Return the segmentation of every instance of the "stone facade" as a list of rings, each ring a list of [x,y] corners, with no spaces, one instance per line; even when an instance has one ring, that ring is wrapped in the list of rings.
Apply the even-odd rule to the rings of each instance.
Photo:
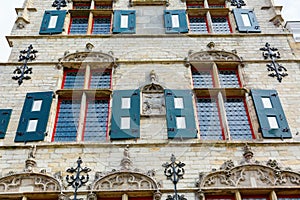
[[[136,34],[80,35],[68,34],[71,17],[70,11],[66,16],[62,33],[53,35],[40,35],[39,32],[45,10],[56,10],[51,6],[54,0],[25,0],[23,8],[17,8],[18,16],[11,34],[7,39],[12,49],[8,62],[0,64],[0,109],[13,109],[4,139],[0,139],[0,198],[25,199],[67,199],[72,196],[74,189],[66,183],[67,169],[76,166],[76,160],[81,157],[83,165],[91,169],[89,181],[78,190],[78,197],[90,200],[113,197],[127,199],[133,197],[150,197],[156,200],[165,199],[173,193],[174,184],[164,176],[163,163],[170,162],[170,158],[173,153],[177,160],[186,164],[184,178],[177,183],[179,195],[183,194],[188,199],[202,199],[210,195],[230,195],[239,200],[245,195],[259,194],[268,196],[272,200],[276,200],[278,195],[300,193],[299,173],[300,169],[300,126],[299,90],[300,78],[299,45],[292,42],[294,36],[282,26],[280,8],[274,6],[271,0],[262,0],[245,1],[246,5],[243,9],[253,9],[260,26],[261,33],[239,33],[232,11],[235,7],[230,5],[230,1],[225,1],[232,30],[229,34],[210,33],[206,34],[165,34],[163,10],[175,10],[186,9],[187,2],[179,0],[162,1],[152,6],[151,1],[140,2],[120,0],[113,1],[113,10],[136,10]],[[202,63],[211,66],[223,62],[237,67],[242,86],[241,92],[245,97],[254,139],[250,140],[203,140],[198,126],[197,138],[187,139],[169,139],[165,103],[160,101],[164,98],[163,90],[191,90],[193,95],[193,111],[196,117],[196,96],[205,92],[193,90],[192,68]],[[110,90],[100,91],[89,91],[85,88],[79,91],[90,97],[109,96],[111,109],[114,90],[141,90],[144,98],[141,104],[140,129],[140,137],[135,139],[112,140],[109,136],[101,142],[79,140],[71,142],[53,142],[59,100],[63,94],[75,99],[76,92],[62,89],[65,68],[69,67],[79,69],[107,68],[112,70]],[[53,91],[54,95],[43,141],[18,143],[14,142],[25,98],[27,93]],[[292,138],[263,138],[251,94],[251,89],[277,90],[289,127]],[[17,82],[11,79],[13,70],[23,64],[18,61],[20,51],[26,49],[31,43],[38,52],[36,59],[27,63],[33,70],[30,80],[26,80],[19,86]],[[269,77],[266,65],[270,63],[270,59],[264,59],[261,49],[267,42],[278,49],[282,57],[275,61],[287,69],[288,75],[278,82],[275,77]],[[68,1],[63,10],[72,10],[74,1]],[[108,124],[109,130],[112,117],[110,111]],[[244,155],[250,152],[250,158]],[[156,100],[150,99],[159,96]],[[157,88],[150,90],[152,86]]]

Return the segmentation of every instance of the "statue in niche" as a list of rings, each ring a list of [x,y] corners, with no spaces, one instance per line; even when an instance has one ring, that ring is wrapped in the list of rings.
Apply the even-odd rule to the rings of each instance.
[[[157,84],[157,76],[154,70],[152,70],[149,75],[151,83],[149,84],[144,86],[142,90],[142,99],[143,97],[142,106],[142,115],[165,115],[166,112],[165,109],[164,88]]]

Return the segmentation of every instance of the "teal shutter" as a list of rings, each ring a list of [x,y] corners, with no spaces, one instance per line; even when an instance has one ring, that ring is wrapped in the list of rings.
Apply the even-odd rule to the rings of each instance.
[[[53,96],[53,92],[40,92],[36,93],[27,93],[26,97],[19,123],[15,139],[15,142],[22,142],[39,141],[43,141],[46,133],[46,129],[52,101]]]
[[[260,126],[261,131],[264,138],[290,138],[292,137],[287,121],[276,90],[251,90],[251,92],[253,99]]]
[[[140,136],[140,91],[138,90],[117,90],[113,92],[112,113],[111,125],[110,138],[112,139],[126,139],[139,138]],[[122,124],[124,119],[126,119],[130,122],[127,125],[127,127]],[[122,99],[127,99],[127,104],[122,106]]]
[[[57,34],[62,33],[64,24],[64,22],[66,15],[66,11],[64,10],[53,10],[49,11],[45,11],[44,15],[40,29],[40,34]]]
[[[188,31],[188,27],[186,15],[186,11],[184,10],[165,10],[164,13],[164,19],[165,23],[166,33],[187,33]],[[179,24],[175,26],[173,26],[174,22],[172,22],[173,17],[171,16],[176,16],[177,15]]]
[[[165,90],[166,108],[167,129],[168,131],[168,138],[197,138],[197,131],[195,121],[193,106],[192,92],[189,90]],[[175,98],[177,99],[181,99],[183,100],[183,104],[181,108],[180,108],[176,105],[175,104]],[[183,122],[186,125],[182,126],[184,125],[178,123],[179,121]]]
[[[13,109],[0,109],[0,139],[4,139],[7,129],[11,114],[12,110]]]
[[[236,8],[232,10],[236,21],[238,31],[240,32],[253,33],[259,33],[261,32],[260,27],[257,20],[253,10]]]
[[[116,10],[114,11],[113,26],[113,33],[135,33],[136,21],[136,12],[133,10]],[[125,21],[122,21],[123,20]]]

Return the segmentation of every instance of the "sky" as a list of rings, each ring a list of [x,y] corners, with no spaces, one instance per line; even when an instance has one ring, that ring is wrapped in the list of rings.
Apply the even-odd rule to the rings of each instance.
[[[12,28],[17,17],[17,15],[15,11],[15,8],[21,8],[23,5],[24,0],[1,0],[0,13],[1,14],[0,21],[1,28],[0,29],[0,62],[7,62],[11,49],[8,44],[6,39],[5,36],[10,35]],[[276,5],[282,5],[283,9],[282,14],[285,21],[300,21],[300,14],[299,10],[300,6],[300,1],[298,0],[272,0],[274,1]]]

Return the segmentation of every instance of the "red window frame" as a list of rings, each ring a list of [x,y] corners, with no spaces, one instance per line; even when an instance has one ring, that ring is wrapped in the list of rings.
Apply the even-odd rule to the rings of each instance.
[[[61,89],[64,89],[66,79],[67,75],[67,73],[72,72],[77,72],[77,73],[81,70],[79,69],[64,69],[63,75],[63,79]],[[85,78],[86,80],[85,74],[85,70],[84,73],[84,82],[86,81]]]
[[[110,34],[112,31],[112,21],[113,21],[111,16],[109,15],[104,15],[102,16],[96,16],[93,18],[92,25],[91,33],[93,33],[94,25],[94,23],[95,19],[100,18],[110,18]]]
[[[210,33],[211,32],[209,27],[207,17],[205,16],[194,16],[188,15],[188,18],[191,18],[189,17],[194,18],[204,18],[206,24],[207,32],[208,33]],[[190,27],[190,19],[189,21],[189,29]]]
[[[216,87],[215,79],[213,75],[213,70],[211,66],[209,69],[197,69],[196,67],[192,67],[191,70],[193,72],[197,72],[206,71],[204,72],[208,71],[210,74],[212,78],[213,89],[214,88]],[[203,89],[201,88],[195,88],[194,86],[194,82],[192,79],[192,87],[195,89]]]
[[[231,33],[232,33],[232,29],[231,24],[229,20],[229,17],[227,16],[211,16],[211,19],[217,17],[223,17],[227,19],[225,20],[227,20],[230,32]],[[212,23],[213,25],[213,22]],[[214,33],[215,33],[215,32],[214,31]]]
[[[99,72],[103,70],[100,69],[92,69],[90,73],[89,81],[88,86],[88,88],[90,88],[92,77],[93,72]],[[112,85],[112,70],[110,69],[106,69],[102,72],[109,72],[110,74],[110,84],[109,82],[110,86],[108,89],[111,89]]]
[[[222,199],[222,200],[226,199],[231,200],[235,200],[235,197],[230,195],[206,195],[205,198],[207,200],[211,200]]]
[[[252,198],[256,199],[254,198],[260,199],[265,198],[265,200],[270,200],[269,196],[267,195],[241,195],[241,198],[242,200],[251,198],[254,199]]]
[[[100,9],[101,11],[101,8],[97,8],[97,6],[102,5],[109,7],[111,7],[106,9],[112,9],[112,2],[99,2],[95,1],[94,8],[95,9]]]
[[[75,16],[77,17],[73,16],[75,17],[71,16],[70,24],[69,25],[68,30],[68,34],[70,34],[71,30],[72,22],[73,24],[73,19],[79,19],[80,18],[85,19],[89,19],[89,17],[87,16]],[[87,27],[86,34],[88,29]]]
[[[293,195],[277,195],[277,199],[282,198],[292,198],[290,199],[295,198],[300,198],[300,195],[296,194],[295,195],[291,194]]]
[[[85,2],[87,3],[83,2],[78,2],[74,1],[73,4],[73,9],[80,10],[82,10],[75,7],[79,6],[77,7],[81,6],[84,6],[91,7],[91,2]]]
[[[227,71],[225,70],[231,71],[235,71],[236,73],[239,85],[240,88],[244,87],[243,86],[240,78],[238,69],[237,68],[221,67],[218,66],[218,71]]]

